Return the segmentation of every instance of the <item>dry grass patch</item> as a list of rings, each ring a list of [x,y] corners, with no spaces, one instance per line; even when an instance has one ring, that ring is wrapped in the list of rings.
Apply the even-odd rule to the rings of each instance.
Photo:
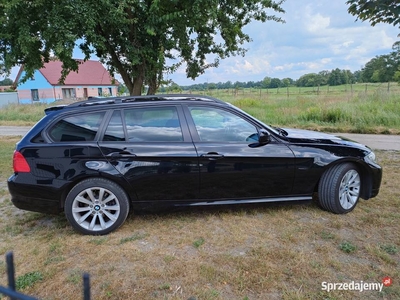
[[[400,257],[400,217],[399,152],[378,152],[377,156],[384,168],[384,175],[381,192],[378,197],[369,201],[361,201],[352,213],[345,215],[336,215],[322,211],[314,203],[290,204],[271,204],[230,207],[183,209],[160,213],[132,214],[119,230],[106,236],[98,237],[81,235],[74,232],[63,215],[52,216],[20,211],[10,203],[8,193],[0,192],[0,284],[7,285],[4,260],[6,252],[14,250],[17,278],[30,279],[21,291],[45,299],[79,299],[81,295],[83,271],[91,274],[92,299],[400,299],[399,271]],[[394,284],[381,292],[334,291],[329,293],[321,290],[321,282],[381,282],[386,275],[394,279]],[[15,141],[3,141],[1,148],[6,147],[11,160],[12,146]],[[5,182],[6,176],[1,172],[1,181]]]

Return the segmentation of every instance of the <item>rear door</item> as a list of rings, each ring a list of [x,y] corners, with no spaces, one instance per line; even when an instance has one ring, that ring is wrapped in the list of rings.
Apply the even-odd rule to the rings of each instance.
[[[200,174],[200,198],[209,200],[224,199],[243,199],[273,197],[279,197],[291,194],[294,176],[294,156],[291,150],[285,145],[273,139],[266,145],[253,148],[248,145],[257,142],[259,127],[255,122],[238,112],[227,107],[218,107],[210,105],[190,105],[184,109],[188,116],[188,120],[192,136],[199,156]]]
[[[104,155],[129,182],[133,188],[139,201],[173,201],[192,200],[198,197],[199,185],[199,172],[197,154],[194,146],[180,105],[159,105],[155,106],[145,106],[123,109],[114,111],[105,130],[103,138],[99,143],[100,148]]]

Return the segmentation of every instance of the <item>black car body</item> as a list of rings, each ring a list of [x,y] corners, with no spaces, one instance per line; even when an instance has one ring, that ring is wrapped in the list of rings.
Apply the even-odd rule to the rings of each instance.
[[[376,163],[374,153],[366,146],[328,134],[303,130],[273,128],[264,124],[232,105],[210,97],[190,95],[157,95],[155,96],[119,97],[96,99],[46,109],[46,115],[18,142],[14,156],[14,174],[8,179],[8,187],[15,207],[27,210],[48,213],[57,213],[64,211],[72,226],[84,234],[106,234],[117,228],[124,222],[129,210],[167,206],[206,205],[300,200],[311,200],[314,194],[318,192],[320,204],[325,209],[335,213],[347,213],[354,208],[359,198],[368,199],[378,195],[382,174],[381,167]]]

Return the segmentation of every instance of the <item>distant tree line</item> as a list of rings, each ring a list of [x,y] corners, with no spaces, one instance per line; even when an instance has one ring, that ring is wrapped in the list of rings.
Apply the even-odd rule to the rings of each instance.
[[[192,90],[235,89],[246,88],[282,88],[291,86],[304,87],[312,87],[328,85],[333,86],[366,82],[371,83],[388,82],[395,81],[400,83],[400,42],[396,42],[393,47],[394,51],[386,55],[377,56],[369,61],[362,69],[354,72],[337,68],[332,70],[325,70],[318,73],[308,73],[295,80],[288,78],[281,79],[277,78],[265,77],[263,80],[242,82],[238,81],[234,82],[230,81],[214,83],[203,83],[184,86],[180,86],[176,83],[172,82],[168,85],[160,88],[160,92],[166,92]]]

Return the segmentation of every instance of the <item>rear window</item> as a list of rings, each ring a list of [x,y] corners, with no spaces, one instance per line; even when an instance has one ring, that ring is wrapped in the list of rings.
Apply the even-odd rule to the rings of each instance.
[[[49,134],[53,141],[57,142],[61,142],[92,141],[94,140],[102,120],[106,112],[96,112],[94,113],[81,114],[67,117],[59,121],[49,130]]]

